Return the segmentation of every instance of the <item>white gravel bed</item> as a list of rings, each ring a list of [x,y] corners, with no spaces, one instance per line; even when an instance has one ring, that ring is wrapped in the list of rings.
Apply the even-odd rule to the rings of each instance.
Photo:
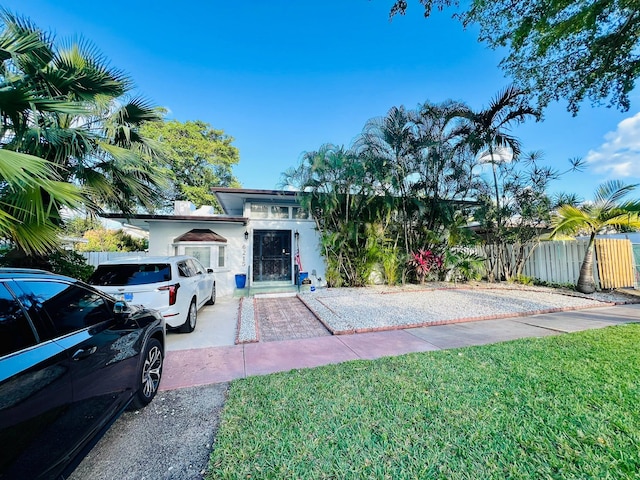
[[[252,343],[258,341],[258,334],[254,311],[254,301],[253,297],[245,297],[241,299],[240,316],[240,324],[238,330],[237,339],[236,343],[240,344],[243,343]]]
[[[388,288],[377,287],[326,289],[302,295],[304,301],[334,333],[374,329],[396,328],[408,325],[424,325],[460,319],[514,316],[532,313],[603,306],[604,302],[623,303],[630,300],[614,293],[598,293],[587,296],[540,287],[523,287],[516,285],[494,286],[465,286],[457,289],[448,284],[443,288],[438,285]]]

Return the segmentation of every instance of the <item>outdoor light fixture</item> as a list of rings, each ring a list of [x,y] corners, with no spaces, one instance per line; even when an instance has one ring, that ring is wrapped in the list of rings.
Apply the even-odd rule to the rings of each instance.
[[[248,231],[245,230],[244,235],[245,241],[247,241],[249,237],[249,235]]]

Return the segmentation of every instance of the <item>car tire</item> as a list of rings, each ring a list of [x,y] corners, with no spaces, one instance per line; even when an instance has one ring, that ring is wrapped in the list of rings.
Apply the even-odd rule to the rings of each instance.
[[[164,357],[161,343],[156,338],[151,338],[147,343],[143,353],[142,362],[137,375],[138,389],[133,398],[131,405],[131,409],[141,409],[151,402],[157,393],[161,379]]]
[[[196,299],[194,298],[191,302],[185,322],[180,328],[180,333],[191,333],[195,328],[197,320],[197,310]]]
[[[207,305],[214,305],[216,300],[216,287],[215,282],[214,282],[210,299],[207,301]]]

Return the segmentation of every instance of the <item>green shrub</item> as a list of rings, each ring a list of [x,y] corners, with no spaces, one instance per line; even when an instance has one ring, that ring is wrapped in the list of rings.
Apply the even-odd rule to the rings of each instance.
[[[485,258],[473,252],[460,249],[448,249],[444,255],[444,269],[446,272],[445,280],[456,282],[459,281],[480,280],[485,270]]]
[[[524,285],[533,285],[534,283],[534,279],[533,277],[529,277],[522,274],[512,278],[511,281],[514,283],[518,283]]]
[[[381,262],[386,283],[391,286],[397,284],[399,279],[399,268],[401,264],[397,247],[387,247],[383,250]]]
[[[85,258],[80,254],[74,251],[60,250],[53,252],[48,257],[38,256],[29,256],[18,250],[14,249],[10,250],[5,250],[0,258],[0,265],[5,267],[26,268],[31,268],[44,270],[78,279],[85,281],[94,272],[94,267],[87,264]]]
[[[93,266],[87,264],[85,257],[74,251],[60,250],[53,253],[49,258],[52,272],[64,275],[81,280],[86,281],[95,269]]]

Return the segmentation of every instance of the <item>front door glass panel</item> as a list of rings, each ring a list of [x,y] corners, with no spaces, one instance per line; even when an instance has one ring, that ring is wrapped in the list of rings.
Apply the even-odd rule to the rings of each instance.
[[[253,237],[253,281],[292,281],[291,241],[291,231],[287,230],[255,230]]]

